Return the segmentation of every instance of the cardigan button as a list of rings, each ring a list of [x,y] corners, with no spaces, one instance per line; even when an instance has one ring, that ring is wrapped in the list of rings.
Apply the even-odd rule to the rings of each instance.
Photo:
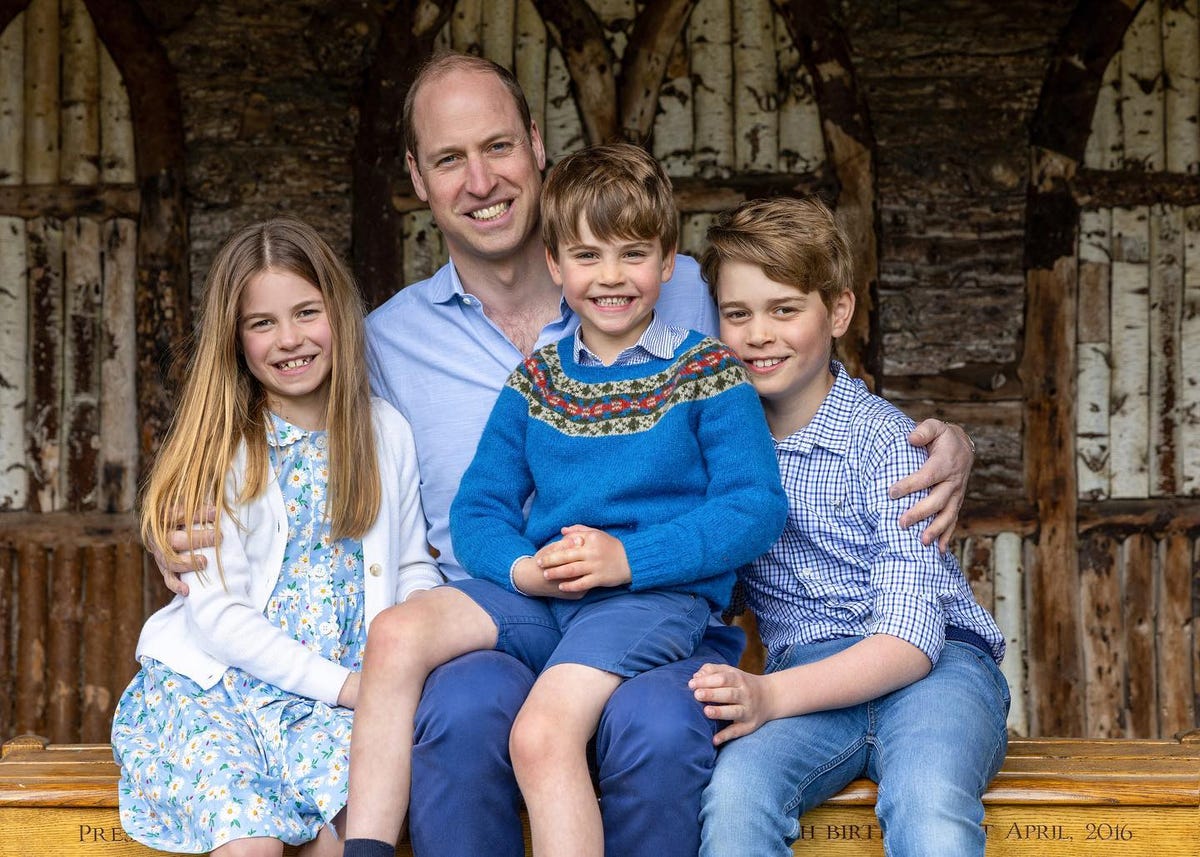
[[[369,572],[372,576],[379,577],[382,573],[382,569],[381,565],[377,563],[373,563],[369,568]]]

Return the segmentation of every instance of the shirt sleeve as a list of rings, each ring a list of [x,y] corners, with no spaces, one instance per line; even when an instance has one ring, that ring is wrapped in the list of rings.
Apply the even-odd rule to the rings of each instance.
[[[936,544],[924,546],[919,539],[924,523],[901,530],[899,516],[928,493],[921,492],[894,500],[888,497],[888,488],[893,482],[914,472],[925,462],[926,451],[908,444],[904,430],[880,432],[863,462],[862,475],[867,516],[874,526],[872,559],[869,571],[872,595],[873,633],[883,633],[902,639],[921,649],[935,665],[944,646],[947,615],[945,607],[957,593],[957,581],[947,558],[940,554]]]
[[[526,459],[525,444],[529,415],[525,399],[507,384],[502,390],[485,427],[474,457],[463,477],[450,510],[450,532],[455,555],[470,576],[489,580],[514,592],[509,573],[515,558],[536,554],[538,547],[525,537],[525,503],[534,490],[532,473]]]
[[[632,574],[631,589],[640,590],[681,585],[733,571],[767,551],[779,536],[786,521],[788,508],[770,435],[756,392],[744,381],[716,396],[701,402],[696,434],[709,480],[704,502],[669,522],[647,527],[622,537]]]

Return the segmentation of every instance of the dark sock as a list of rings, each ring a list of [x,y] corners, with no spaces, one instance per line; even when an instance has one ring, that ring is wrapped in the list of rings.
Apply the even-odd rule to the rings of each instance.
[[[343,857],[395,857],[395,846],[378,840],[368,839],[345,839]]]

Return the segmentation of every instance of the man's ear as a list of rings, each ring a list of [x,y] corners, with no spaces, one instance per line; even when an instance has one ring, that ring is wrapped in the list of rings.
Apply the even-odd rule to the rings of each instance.
[[[843,291],[836,296],[830,309],[831,331],[834,338],[839,338],[845,334],[853,317],[856,301],[853,291]]]
[[[536,121],[531,120],[530,129],[530,139],[534,154],[536,164],[539,171],[544,171],[546,166],[546,159],[544,145]]]
[[[405,155],[406,164],[408,168],[415,192],[420,200],[424,202],[428,202],[428,195],[421,176],[416,159],[410,150],[406,150]]]

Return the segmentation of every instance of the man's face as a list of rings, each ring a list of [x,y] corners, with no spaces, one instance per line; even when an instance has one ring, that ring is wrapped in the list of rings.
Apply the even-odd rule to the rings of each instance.
[[[412,116],[419,152],[406,154],[416,194],[429,204],[435,220],[443,234],[452,258],[464,264],[469,257],[500,263],[526,249],[530,243],[539,244],[540,192],[546,156],[536,126],[527,132],[511,94],[494,75],[481,71],[457,69],[426,82],[417,94]]]

